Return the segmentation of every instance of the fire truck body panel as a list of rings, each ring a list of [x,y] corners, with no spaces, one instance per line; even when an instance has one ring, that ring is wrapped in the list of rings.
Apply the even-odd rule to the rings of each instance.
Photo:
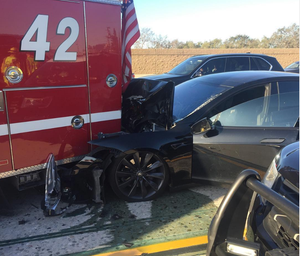
[[[3,91],[2,93],[0,89],[0,153],[1,151],[0,160],[0,171],[5,172],[11,170],[12,170],[11,155],[9,143],[8,129],[7,126],[6,114],[3,109],[4,109]]]
[[[87,32],[87,40],[89,43],[89,68],[90,98],[90,105],[92,116],[92,139],[97,138],[98,131],[119,131],[121,126],[121,78],[121,40],[120,36],[121,32],[121,24],[120,17],[117,24],[115,18],[120,16],[120,6],[108,5],[104,9],[103,7],[90,2],[86,2]],[[116,87],[111,88],[107,86],[106,81],[108,75],[113,72],[117,77],[119,82]],[[100,31],[97,33],[93,33],[93,31]],[[105,122],[99,122],[99,120],[103,120]],[[105,19],[105,23],[101,22]]]
[[[120,130],[121,122],[121,35],[120,5],[119,1],[64,1],[50,0],[43,2],[36,0],[26,1],[12,0],[1,4],[0,17],[1,23],[6,25],[0,28],[0,59],[1,63],[0,98],[0,178],[3,178],[44,168],[48,154],[53,153],[58,164],[78,160],[90,151],[91,147],[87,142],[97,136],[98,132],[116,132]],[[117,80],[117,84],[109,84],[107,80],[110,75]],[[9,11],[13,5],[13,12]]]

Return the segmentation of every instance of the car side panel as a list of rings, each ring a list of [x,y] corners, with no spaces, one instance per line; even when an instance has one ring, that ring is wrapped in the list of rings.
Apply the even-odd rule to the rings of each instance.
[[[220,182],[232,183],[239,173],[244,169],[252,168],[263,176],[272,160],[281,148],[297,140],[298,132],[298,128],[257,128],[217,127],[215,130],[193,136],[193,158],[192,177],[196,179],[209,180]]]
[[[109,150],[113,149],[117,158],[119,152],[131,152],[131,150],[145,150],[157,152],[166,162],[169,168],[171,175],[171,186],[176,186],[191,182],[192,151],[192,138],[190,135],[184,136],[181,134],[187,134],[181,131],[174,131],[170,130],[166,131],[148,132],[127,134],[117,133],[110,137],[94,140],[90,142],[91,144],[99,147],[98,151],[101,150]]]

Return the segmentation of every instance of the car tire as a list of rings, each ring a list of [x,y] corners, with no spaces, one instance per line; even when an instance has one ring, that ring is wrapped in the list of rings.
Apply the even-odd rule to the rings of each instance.
[[[164,160],[158,155],[152,152],[146,151],[135,151],[116,158],[110,169],[109,178],[111,187],[117,196],[122,199],[131,202],[149,201],[156,198],[162,194],[169,182],[169,173],[168,168]]]

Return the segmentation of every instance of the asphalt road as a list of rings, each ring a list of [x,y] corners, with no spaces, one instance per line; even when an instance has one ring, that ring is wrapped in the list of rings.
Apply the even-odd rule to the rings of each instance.
[[[215,213],[220,202],[227,189],[222,187],[198,186],[176,192],[167,192],[161,197],[156,200],[138,203],[128,203],[118,199],[108,190],[107,202],[103,205],[91,203],[72,205],[61,216],[45,217],[40,207],[43,196],[43,188],[33,189],[20,192],[9,189],[3,189],[9,204],[9,208],[0,198],[0,255],[31,256],[37,255],[41,256],[58,255],[121,255],[117,252],[124,251],[129,255],[139,255],[135,253],[130,254],[130,250],[137,251],[141,248],[144,253],[157,252],[161,250],[166,250],[167,246],[174,248],[179,246],[179,241],[192,241],[197,244],[201,239],[206,237],[210,222]]]

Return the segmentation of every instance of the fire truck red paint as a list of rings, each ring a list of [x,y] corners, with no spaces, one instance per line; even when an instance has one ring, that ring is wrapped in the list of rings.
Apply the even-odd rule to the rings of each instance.
[[[88,153],[91,149],[88,141],[95,138],[99,132],[116,132],[120,130],[121,122],[121,22],[120,1],[112,0],[85,1],[81,0],[67,1],[49,0],[45,1],[33,0],[29,1],[12,0],[1,3],[0,16],[1,23],[0,34],[0,59],[1,63],[0,96],[0,177],[12,176],[20,170],[30,170],[34,166],[39,166],[44,164],[49,153],[53,153],[57,162],[71,161]],[[117,84],[113,86],[107,86],[107,78],[110,74],[117,78]]]

